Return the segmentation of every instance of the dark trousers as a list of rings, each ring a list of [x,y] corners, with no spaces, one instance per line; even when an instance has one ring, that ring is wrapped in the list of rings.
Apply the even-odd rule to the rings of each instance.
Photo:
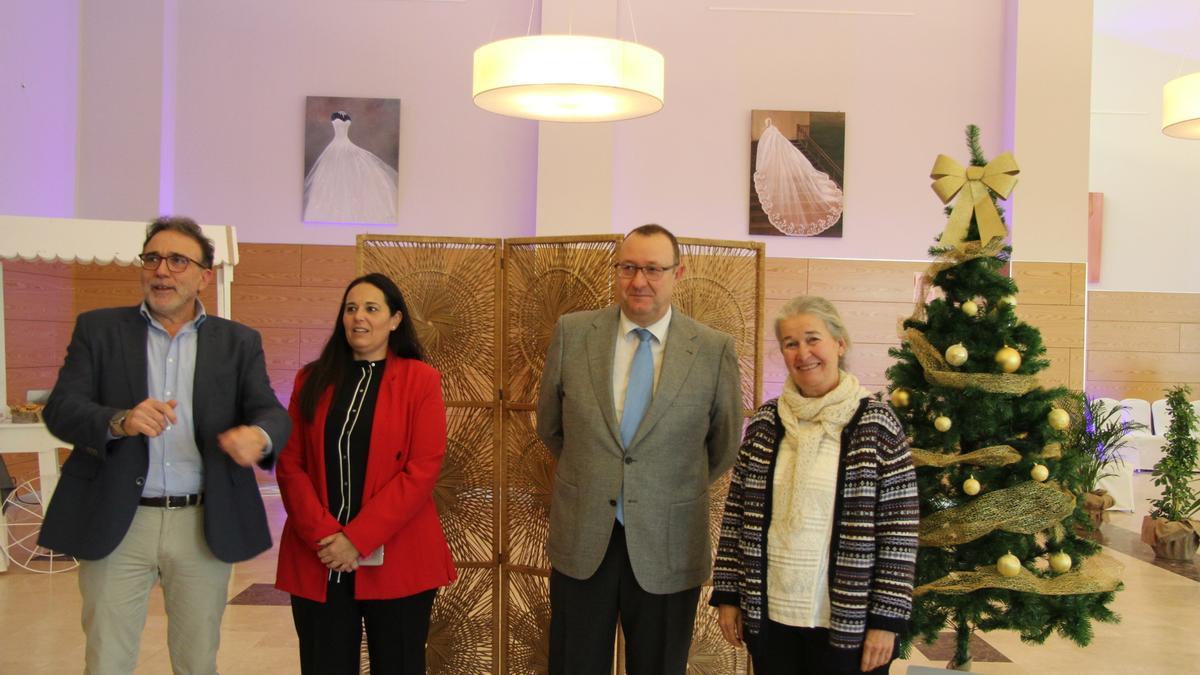
[[[804,628],[794,627],[767,620],[760,634],[747,642],[752,659],[754,675],[825,675],[831,673],[864,673],[859,667],[861,659],[849,671],[838,665],[834,657],[834,648],[829,645],[829,630],[824,628]],[[891,659],[881,667],[865,672],[873,675],[887,675],[891,664]],[[892,660],[897,653],[893,647]]]
[[[432,607],[437,588],[402,598],[382,600],[355,600],[354,595],[354,574],[343,574],[341,583],[329,582],[326,602],[322,603],[291,595],[292,614],[298,637],[302,675],[357,675],[360,671],[361,640],[364,623],[367,632],[368,652],[372,673],[402,673],[408,675],[425,675],[425,651]]]
[[[623,527],[614,522],[614,529],[604,558],[595,574],[586,580],[578,580],[552,569],[550,580],[551,618],[549,644],[549,675],[609,675],[612,671],[615,632],[619,616],[625,638],[625,670],[630,675],[683,675],[685,671],[700,591],[699,587],[668,594],[652,594],[642,589],[635,578],[628,555]]]

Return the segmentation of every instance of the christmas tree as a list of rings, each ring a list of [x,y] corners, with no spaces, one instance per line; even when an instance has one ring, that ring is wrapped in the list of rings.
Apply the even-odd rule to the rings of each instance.
[[[914,594],[913,629],[904,650],[918,637],[932,642],[944,628],[954,630],[956,649],[950,668],[970,670],[970,636],[975,630],[1016,629],[1025,642],[1042,643],[1053,631],[1084,646],[1092,639],[1091,621],[1117,621],[1108,606],[1120,584],[1111,570],[1092,559],[1100,547],[1075,533],[1087,523],[1076,473],[1082,458],[1061,443],[1071,422],[1066,389],[1041,387],[1035,374],[1048,366],[1039,330],[1016,317],[1017,284],[1002,272],[1012,250],[1003,243],[1008,232],[995,200],[1009,195],[1016,183],[1017,164],[1008,152],[986,162],[980,148],[978,127],[968,126],[969,168],[941,154],[934,163],[933,189],[947,206],[947,227],[930,253],[934,261],[924,276],[913,315],[903,323],[902,345],[890,352],[898,360],[888,371],[893,406],[907,428],[917,469],[921,508],[920,545]]]

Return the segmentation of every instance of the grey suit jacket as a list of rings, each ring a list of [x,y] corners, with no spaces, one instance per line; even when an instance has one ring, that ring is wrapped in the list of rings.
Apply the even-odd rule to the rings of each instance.
[[[136,307],[94,310],[79,315],[63,366],[44,412],[46,426],[57,437],[73,444],[40,532],[39,544],[90,561],[108,556],[123,539],[133,519],[148,470],[148,442],[143,435],[107,440],[108,421],[117,411],[132,408],[148,396],[146,343],[148,326]],[[259,463],[268,469],[287,442],[291,420],[270,387],[259,334],[246,326],[211,315],[198,328],[192,415],[204,469],[204,528],[206,540],[215,557],[227,562],[244,561],[272,547],[264,506],[252,468],[239,466],[218,447],[216,435],[236,425],[260,425],[272,439],[272,454]]]
[[[623,483],[625,532],[633,572],[642,588],[654,594],[672,593],[701,585],[710,576],[709,487],[736,459],[742,416],[738,366],[733,339],[682,314],[677,308],[673,312],[654,397],[629,448],[622,447],[613,399],[613,361],[620,313],[616,306],[600,310],[574,313],[560,318],[550,345],[541,382],[537,415],[537,433],[558,459],[551,506],[548,552],[553,568],[573,578],[588,579],[599,567],[612,534],[616,503]]]

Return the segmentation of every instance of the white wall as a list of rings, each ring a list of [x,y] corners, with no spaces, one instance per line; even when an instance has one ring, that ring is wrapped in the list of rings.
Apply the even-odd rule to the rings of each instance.
[[[74,214],[75,200],[80,0],[42,0],[38,2],[11,0],[0,3],[0,212],[17,215],[68,217]]]
[[[193,215],[204,222],[237,225],[241,241],[351,244],[359,232],[502,237],[532,234],[536,175],[536,124],[493,115],[474,107],[470,94],[473,49],[487,41],[493,29],[503,36],[525,31],[528,4],[517,0],[484,3],[376,2],[341,3],[324,0],[210,0],[180,3],[175,166],[175,210]],[[308,95],[401,98],[399,227],[306,225],[301,222],[304,96]]]
[[[910,16],[727,12],[708,10],[707,5],[729,5],[834,8],[812,3],[639,3],[637,17],[639,39],[663,51],[667,63],[666,107],[657,115],[620,124],[615,134],[613,231],[624,231],[644,222],[659,222],[684,235],[747,240],[751,109],[845,111],[846,117],[844,238],[761,237],[770,256],[902,259],[926,259],[926,251],[944,225],[943,207],[929,187],[928,173],[938,152],[968,160],[963,131],[968,122],[982,126],[985,152],[990,156],[1002,151],[1003,7],[1001,1],[912,0],[900,3],[836,3],[837,8],[911,12]]]
[[[1011,72],[1004,1],[908,0],[902,3],[839,3],[856,14],[721,12],[688,0],[635,3],[638,39],[661,50],[667,58],[666,108],[652,117],[615,124],[597,136],[613,138],[606,149],[566,134],[539,133],[539,124],[487,114],[472,106],[469,94],[472,51],[491,39],[524,34],[529,16],[526,0],[450,2],[329,2],[325,0],[185,1],[111,0],[112,12],[81,11],[82,59],[77,216],[143,220],[161,206],[207,223],[236,225],[242,242],[349,243],[360,231],[481,236],[531,235],[542,206],[555,201],[555,221],[538,234],[584,229],[622,232],[645,221],[659,221],[683,235],[747,240],[750,109],[843,110],[847,115],[845,236],[839,239],[766,237],[770,256],[921,259],[944,223],[940,204],[929,188],[928,170],[938,152],[966,160],[962,129],[970,122],[982,126],[986,154],[997,155],[1012,136],[1003,94]],[[306,95],[393,97],[401,98],[400,227],[304,225],[301,221],[303,103]],[[5,172],[32,162],[37,150],[21,145],[0,159]],[[575,0],[546,0],[546,29],[561,30],[561,13]],[[554,179],[538,194],[539,155],[554,161]],[[614,20],[622,37],[632,37],[627,19]],[[0,110],[9,109],[14,95],[0,91]],[[37,215],[70,215],[32,204]],[[804,9],[808,3],[773,4]]]
[[[1200,187],[1200,142],[1170,138],[1161,133],[1161,85],[1177,76],[1200,70],[1200,3],[1165,0],[1126,1],[1096,0],[1091,136],[1090,191],[1105,193],[1100,281],[1088,287],[1100,290],[1125,291],[1200,292],[1196,252],[1200,244],[1200,222],[1196,196]]]

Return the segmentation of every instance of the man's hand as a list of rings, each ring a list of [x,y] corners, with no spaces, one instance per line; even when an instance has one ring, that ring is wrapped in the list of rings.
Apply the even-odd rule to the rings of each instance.
[[[341,532],[337,532],[318,541],[319,550],[317,554],[322,564],[334,571],[341,572],[350,572],[357,569],[360,553],[345,535]]]
[[[734,605],[720,604],[718,608],[718,625],[726,641],[734,647],[741,647],[743,643],[743,619],[740,607]]]
[[[263,431],[255,427],[243,425],[228,430],[218,435],[217,439],[220,448],[240,466],[249,467],[254,465],[262,458],[262,454],[267,445],[267,440]]]
[[[178,421],[174,409],[177,405],[177,401],[173,399],[165,402],[150,398],[147,398],[132,409],[123,421],[121,426],[126,435],[130,436],[142,434],[148,437],[155,437]]]
[[[895,633],[886,630],[873,628],[867,630],[862,652],[861,670],[865,672],[882,666],[892,657],[895,644]]]

